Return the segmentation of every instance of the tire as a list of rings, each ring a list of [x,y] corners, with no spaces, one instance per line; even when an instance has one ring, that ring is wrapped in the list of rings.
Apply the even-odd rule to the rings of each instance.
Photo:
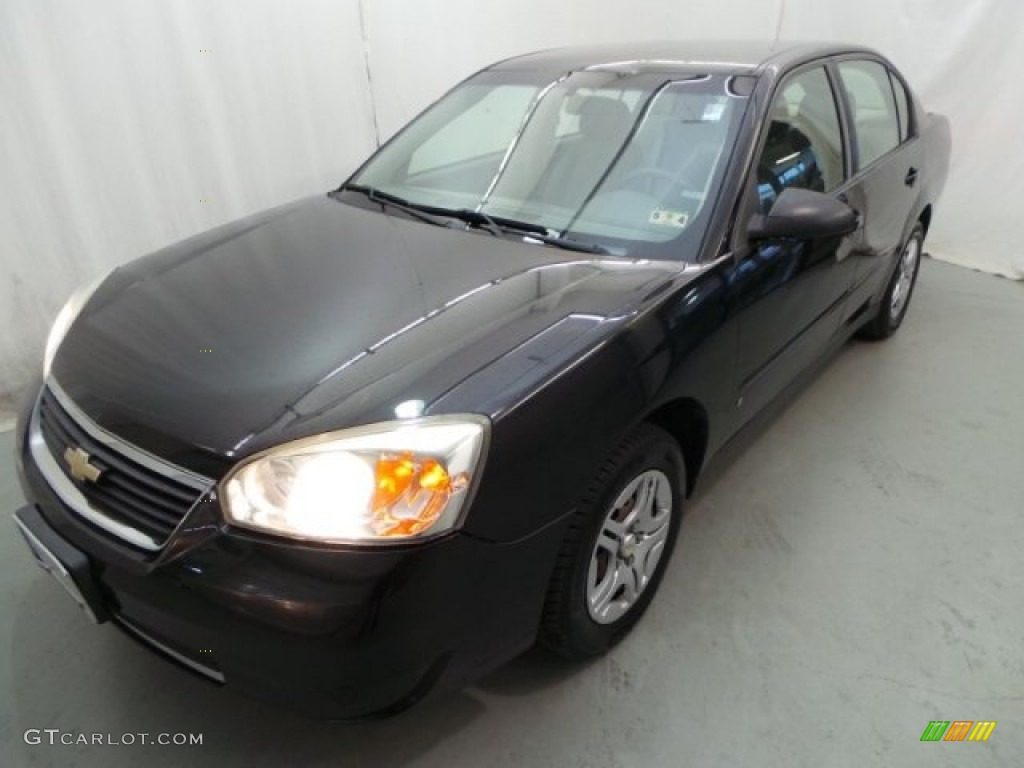
[[[921,224],[917,222],[904,246],[881,301],[876,316],[859,330],[859,335],[864,338],[879,340],[892,336],[899,328],[905,317],[917,280],[923,255],[924,232]]]
[[[680,525],[685,484],[685,465],[678,444],[667,432],[645,422],[628,435],[599,470],[575,510],[552,575],[541,624],[540,642],[567,659],[580,660],[601,655],[621,640],[639,620],[656,593],[670,558]]]

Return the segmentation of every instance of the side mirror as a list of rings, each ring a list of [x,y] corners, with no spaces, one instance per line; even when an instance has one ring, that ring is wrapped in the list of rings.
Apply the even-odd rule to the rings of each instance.
[[[788,188],[782,192],[767,216],[758,214],[751,217],[748,227],[749,240],[758,240],[782,238],[809,239],[844,236],[856,231],[860,225],[860,215],[846,204],[826,194],[804,189]]]

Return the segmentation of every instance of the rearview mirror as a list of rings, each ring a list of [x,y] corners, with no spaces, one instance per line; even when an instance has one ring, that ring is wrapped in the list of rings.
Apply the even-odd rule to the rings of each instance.
[[[854,232],[860,225],[860,215],[844,203],[829,195],[805,189],[790,188],[784,190],[774,204],[767,216],[758,214],[751,217],[748,227],[748,237],[752,240],[783,238],[810,239],[843,236]]]

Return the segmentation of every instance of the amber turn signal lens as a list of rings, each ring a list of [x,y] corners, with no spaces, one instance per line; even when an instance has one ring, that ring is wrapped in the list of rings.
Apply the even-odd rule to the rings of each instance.
[[[452,493],[465,488],[469,478],[465,473],[453,479],[441,462],[431,457],[418,457],[410,452],[399,455],[383,455],[377,459],[375,470],[376,482],[371,525],[376,535],[384,537],[409,536],[423,532],[433,525],[445,508]]]
[[[451,481],[445,469],[435,460],[431,459],[424,463],[419,479],[419,483],[422,488],[432,491],[440,492],[449,490],[451,486]]]
[[[412,455],[407,453],[400,456],[386,456],[379,458],[376,464],[376,490],[373,505],[375,509],[389,506],[406,493],[416,473],[416,467],[412,460]]]

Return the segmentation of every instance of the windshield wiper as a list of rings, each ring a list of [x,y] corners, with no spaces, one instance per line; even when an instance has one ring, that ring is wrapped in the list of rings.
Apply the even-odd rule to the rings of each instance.
[[[364,195],[371,201],[379,205],[383,208],[390,207],[400,210],[417,219],[436,226],[447,227],[448,223],[425,210],[422,206],[418,206],[398,196],[387,193],[372,187],[356,184],[347,184],[338,191],[353,191]]]
[[[551,234],[548,228],[539,224],[502,217],[495,217],[481,211],[466,208],[456,209],[415,203],[375,188],[358,184],[346,184],[340,191],[349,190],[363,194],[372,201],[381,205],[393,207],[419,219],[438,226],[449,226],[439,216],[458,220],[485,230],[496,236],[515,233],[537,242],[571,251],[596,254],[609,254],[609,250],[597,244],[584,243],[565,237]]]
[[[550,230],[542,225],[501,217],[494,217],[482,211],[467,209],[447,209],[431,208],[432,212],[451,216],[488,231],[495,235],[517,233],[522,234],[528,239],[572,251],[597,254],[609,254],[609,250],[600,245],[581,242],[561,236],[549,234]]]
[[[545,244],[566,250],[585,253],[606,255],[612,252],[605,247],[595,243],[587,243],[562,236],[556,235],[548,235],[529,233],[525,235],[525,239],[538,241]]]
[[[495,217],[482,211],[465,208],[461,209],[447,209],[446,214],[473,226],[479,227],[495,235],[505,234],[513,230],[520,232],[543,235],[548,235],[549,230],[542,225],[500,217]]]

